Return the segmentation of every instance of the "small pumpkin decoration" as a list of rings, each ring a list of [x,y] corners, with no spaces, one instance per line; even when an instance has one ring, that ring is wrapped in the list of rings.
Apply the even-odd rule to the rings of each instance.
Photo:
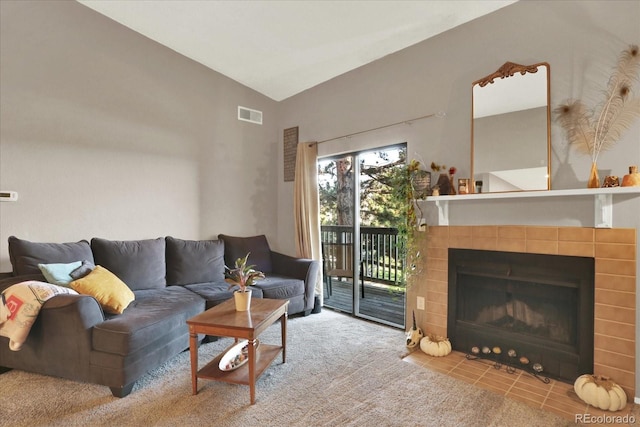
[[[430,334],[421,339],[420,344],[420,349],[425,353],[432,356],[439,357],[445,356],[452,352],[451,344],[448,338],[433,334]]]
[[[626,394],[622,388],[608,377],[585,374],[578,377],[574,384],[574,389],[578,396],[586,403],[600,409],[611,411],[617,411],[622,409],[626,406],[627,398]]]

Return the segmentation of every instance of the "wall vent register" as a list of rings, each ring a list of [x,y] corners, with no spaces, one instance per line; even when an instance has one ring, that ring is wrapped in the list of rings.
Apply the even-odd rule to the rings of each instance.
[[[18,197],[18,193],[14,191],[0,191],[0,201],[17,201]]]
[[[238,120],[245,121],[256,124],[262,125],[263,121],[263,113],[260,111],[240,106],[238,106]]]

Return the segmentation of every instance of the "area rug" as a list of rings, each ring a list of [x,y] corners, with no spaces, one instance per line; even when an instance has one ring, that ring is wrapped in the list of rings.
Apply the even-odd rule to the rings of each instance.
[[[114,398],[107,387],[76,382],[13,370],[0,375],[0,426],[241,426],[245,427],[286,426],[505,426],[558,426],[571,424],[556,415],[536,409],[439,373],[403,361],[402,356],[406,354],[403,331],[358,319],[326,309],[318,314],[288,319],[287,363],[283,364],[279,356],[257,382],[255,405],[249,405],[249,387],[200,379],[198,395],[192,396],[189,351],[184,352],[140,379],[130,395],[122,399]],[[233,342],[229,337],[200,346],[199,359],[202,366]],[[262,342],[279,343],[279,324],[274,324],[260,336]]]

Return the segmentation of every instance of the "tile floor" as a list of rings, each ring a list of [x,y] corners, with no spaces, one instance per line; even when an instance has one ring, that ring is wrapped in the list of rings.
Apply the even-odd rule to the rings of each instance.
[[[432,357],[417,349],[406,356],[404,360],[451,376],[474,385],[500,394],[523,403],[552,412],[572,422],[576,422],[576,414],[588,414],[593,417],[605,416],[623,416],[628,414],[630,419],[636,419],[631,425],[640,425],[640,406],[629,401],[623,411],[613,412],[603,411],[588,405],[578,398],[572,385],[553,380],[548,385],[526,372],[518,370],[513,374],[507,373],[504,368],[500,370],[495,369],[492,362],[488,360],[467,360],[464,353],[454,352],[445,357]],[[619,424],[595,424],[599,425],[621,425]]]

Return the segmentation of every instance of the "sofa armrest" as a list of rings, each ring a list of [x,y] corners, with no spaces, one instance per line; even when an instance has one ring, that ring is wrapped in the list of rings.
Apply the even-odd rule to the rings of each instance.
[[[87,295],[77,295],[63,294],[54,297],[44,303],[41,309],[40,314],[44,328],[53,334],[56,331],[74,329],[77,333],[90,329],[94,326],[105,321],[104,313],[101,307],[95,298]]]
[[[271,254],[272,268],[274,273],[302,280],[305,282],[305,312],[314,308],[315,287],[317,282],[320,266],[320,262],[315,260],[294,257],[272,251]]]
[[[103,311],[97,300],[90,296],[84,295],[60,294],[46,301],[42,306],[39,316],[45,319],[47,327],[69,329],[71,325],[87,329],[105,320]],[[29,274],[31,275],[13,276],[0,280],[0,292],[4,291],[12,285],[27,281],[38,281],[47,282],[42,274]]]
[[[85,295],[57,295],[44,303],[24,345],[20,351],[16,352],[9,350],[8,339],[0,336],[0,366],[82,381],[90,381],[89,371],[92,346],[92,327],[104,321],[104,314],[98,302],[92,297]]]

